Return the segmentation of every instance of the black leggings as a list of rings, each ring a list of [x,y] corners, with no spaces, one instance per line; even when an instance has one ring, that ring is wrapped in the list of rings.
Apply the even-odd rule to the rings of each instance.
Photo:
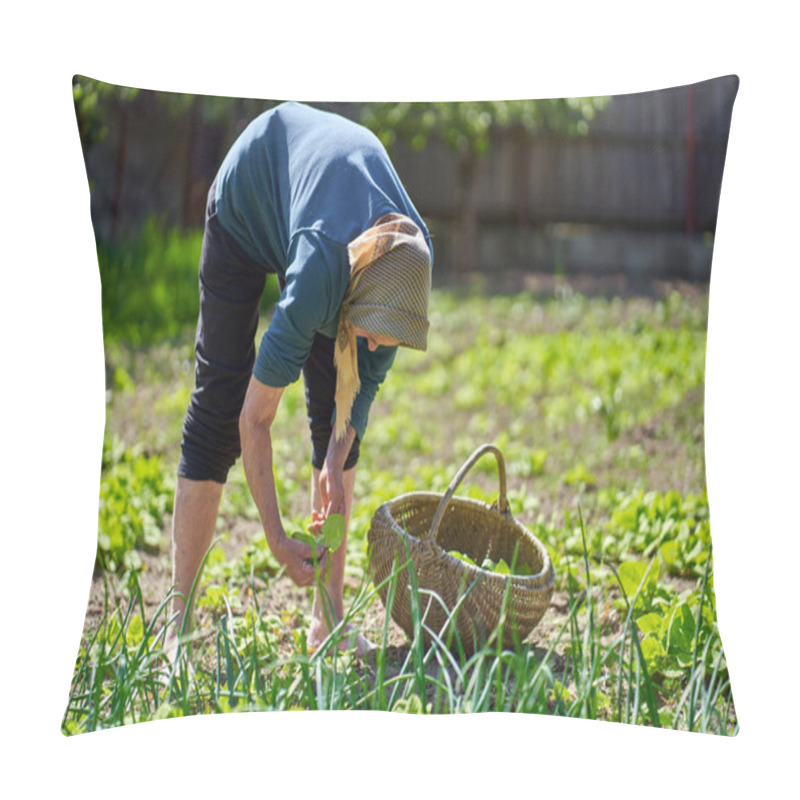
[[[260,302],[268,273],[276,271],[257,262],[247,255],[221,227],[216,215],[215,188],[213,184],[209,192],[199,270],[200,306],[195,343],[196,364],[194,389],[184,423],[182,447],[178,475],[195,480],[212,480],[223,484],[231,467],[241,453],[239,433],[239,417],[255,360],[255,339],[258,323]],[[334,340],[317,334],[303,370],[307,411],[312,440],[312,466],[322,469],[332,429],[336,378],[333,356]],[[357,436],[345,465],[346,470],[356,465],[359,454],[359,442]]]

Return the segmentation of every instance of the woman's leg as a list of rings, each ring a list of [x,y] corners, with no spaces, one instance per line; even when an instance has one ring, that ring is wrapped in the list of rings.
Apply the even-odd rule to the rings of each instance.
[[[322,511],[322,497],[320,487],[320,477],[332,435],[336,373],[333,358],[333,340],[317,335],[303,370],[307,409],[312,441],[311,511]],[[316,648],[321,644],[331,631],[344,618],[343,591],[347,538],[353,502],[356,467],[359,455],[359,442],[357,436],[345,461],[343,474],[345,498],[345,534],[343,542],[338,550],[330,555],[330,570],[324,585],[316,590],[312,610],[312,618],[308,641],[309,647]],[[355,646],[360,654],[372,648],[368,641],[354,632],[354,637],[344,637],[340,646],[344,648]]]
[[[191,614],[191,608],[188,602],[193,583],[214,534],[223,485],[215,481],[196,481],[178,476],[174,505],[172,540],[172,582],[178,594],[173,598],[172,613],[178,613],[176,624],[167,634],[167,647],[171,660],[175,656],[177,648],[177,637],[187,613]],[[190,626],[187,618],[187,631]]]
[[[347,534],[352,506],[355,477],[355,468],[344,472],[345,502],[346,506],[345,517],[345,535],[341,546],[329,556],[329,569],[323,587],[322,592],[317,588],[312,609],[312,624],[309,639],[310,646],[318,646],[331,630],[344,617],[343,604],[343,589]],[[311,504],[312,512],[322,511],[321,494],[319,484],[320,470],[314,468],[311,486]]]
[[[201,563],[213,537],[223,488],[229,469],[240,454],[239,417],[254,361],[259,308],[268,270],[247,257],[221,228],[217,220],[213,185],[209,193],[199,271],[200,305],[195,345],[196,364],[194,389],[183,427],[183,437],[173,515],[173,583],[178,593],[171,610],[178,613],[177,625],[168,634],[173,642],[186,614],[192,614],[186,602]]]

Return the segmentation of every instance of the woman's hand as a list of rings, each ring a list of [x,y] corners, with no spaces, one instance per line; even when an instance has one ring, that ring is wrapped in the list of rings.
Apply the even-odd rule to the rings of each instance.
[[[344,438],[340,440],[335,439],[335,432],[331,436],[324,464],[320,472],[319,483],[321,506],[323,520],[330,514],[337,513],[346,516],[346,496],[344,476],[344,466],[356,436],[353,426],[348,424]]]
[[[242,457],[248,484],[259,511],[268,545],[275,558],[285,569],[287,575],[299,586],[309,586],[315,583],[318,568],[322,575],[327,567],[327,551],[323,548],[318,549],[316,564],[314,559],[315,553],[309,545],[286,536],[282,524],[275,488],[272,459],[271,428],[283,392],[282,388],[268,387],[252,376],[244,401],[240,422],[240,433],[242,445]]]
[[[332,466],[327,461],[320,473],[319,481],[322,517],[319,521],[323,521],[331,514],[336,513],[345,515],[345,493],[343,471],[339,468]]]
[[[316,563],[314,550],[311,546],[303,542],[284,536],[272,549],[273,554],[278,562],[284,567],[286,573],[298,587],[304,587],[315,585],[317,573],[324,574],[327,564],[328,553],[324,547],[317,548],[316,557]]]

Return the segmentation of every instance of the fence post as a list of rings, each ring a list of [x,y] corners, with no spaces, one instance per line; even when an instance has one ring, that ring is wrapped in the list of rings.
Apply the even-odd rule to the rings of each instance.
[[[686,181],[687,200],[686,213],[686,233],[690,235],[694,233],[696,217],[695,204],[695,140],[694,103],[694,87],[690,84],[687,88],[687,116],[686,149],[687,170]]]

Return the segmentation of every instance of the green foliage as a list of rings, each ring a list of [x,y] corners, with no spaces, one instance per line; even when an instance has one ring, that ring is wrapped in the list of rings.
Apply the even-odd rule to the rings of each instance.
[[[593,487],[597,485],[597,477],[589,471],[583,464],[578,464],[566,471],[563,476],[563,480],[566,485],[573,486],[588,486]]]
[[[328,516],[321,525],[318,533],[314,534],[303,530],[292,531],[288,535],[313,547],[323,547],[330,552],[338,550],[344,539],[345,529],[344,518],[343,514],[333,513]]]
[[[174,486],[165,469],[163,456],[150,456],[126,447],[117,440],[105,439],[101,475],[97,560],[102,568],[113,573],[121,568],[136,569],[142,564],[135,548],[157,548],[161,543],[165,515],[172,512]]]
[[[501,558],[495,561],[487,557],[479,565],[468,555],[456,550],[449,550],[448,553],[455,558],[477,568],[500,575],[511,575],[528,576],[532,574],[530,567],[526,564],[522,563],[511,568],[505,559]]]
[[[322,524],[321,530],[316,539],[316,543],[326,548],[331,552],[338,550],[344,540],[345,528],[344,517],[340,514],[335,513],[329,515]]]
[[[413,694],[406,698],[402,698],[397,700],[391,710],[398,713],[415,714],[424,714],[425,712],[422,701],[417,694]]]
[[[248,584],[253,574],[264,580],[274,576],[279,572],[280,566],[268,547],[265,536],[259,533],[248,543],[243,548],[237,559],[227,559],[220,548],[210,553],[202,577],[202,582],[208,595],[207,604],[220,610],[224,604],[223,597],[230,599],[239,593],[243,586]],[[219,587],[208,592],[212,585]],[[232,602],[239,602],[238,598]]]
[[[721,645],[716,632],[715,602],[713,592],[701,587],[676,593],[671,585],[659,582],[659,562],[655,560],[648,564],[641,561],[626,561],[619,566],[619,581],[625,597],[625,604],[633,602],[632,616],[642,636],[641,647],[648,673],[652,676],[659,675],[671,682],[680,681],[693,665],[699,652],[707,650],[709,671],[712,665],[726,673]],[[619,601],[618,606],[623,609],[624,604]]]
[[[108,126],[109,118],[118,113],[121,108],[134,100],[139,90],[135,88],[113,85],[75,74],[73,78],[73,97],[80,136],[84,149],[104,139],[108,134]]]
[[[645,449],[645,444],[668,440],[702,470],[702,440],[694,433],[701,421],[706,336],[704,312],[685,298],[649,304],[565,296],[535,302],[529,295],[491,296],[434,292],[431,301],[431,335],[427,353],[401,352],[373,408],[361,458],[381,497],[425,487],[445,485],[479,442],[494,441],[502,450],[510,477],[509,491],[519,491],[519,511],[535,511],[539,498],[554,494],[559,488],[595,490],[605,498],[608,491],[651,485],[650,472],[677,470],[657,447]],[[489,459],[475,469],[482,486],[494,484],[496,469]],[[616,395],[612,413],[599,412],[594,398]],[[661,421],[679,414],[687,420],[668,427]],[[603,511],[608,514],[611,502],[603,502]]]
[[[614,602],[627,620],[612,638],[606,638],[599,623],[602,593],[609,585],[597,585],[587,571],[582,592],[569,592],[569,605],[560,630],[552,631],[543,644],[549,649],[502,649],[491,643],[467,660],[448,655],[439,641],[423,649],[415,638],[404,663],[391,666],[391,678],[387,673],[387,642],[379,640],[375,658],[366,665],[339,651],[346,632],[335,633],[313,654],[308,654],[302,635],[292,632],[293,650],[286,656],[288,616],[260,613],[257,595],[242,614],[221,587],[206,593],[215,618],[206,666],[199,665],[194,679],[164,669],[159,640],[153,635],[154,621],[133,607],[141,601],[134,583],[130,588],[131,604],[124,616],[120,609],[105,618],[81,649],[62,731],[67,735],[140,721],[201,713],[306,708],[391,710],[417,714],[499,711],[541,713],[735,734],[726,668],[714,616],[713,594],[705,575],[701,585],[678,593],[662,581],[658,560],[620,564],[618,585],[624,596]],[[355,596],[347,623],[377,600],[373,589]],[[569,640],[558,648],[565,632]],[[160,664],[162,679],[154,679]]]
[[[151,91],[105,83],[85,76],[75,75],[73,79],[73,95],[80,136],[85,149],[103,140],[108,135],[109,125],[122,110],[133,105],[138,100],[151,100],[161,104],[166,108],[171,118],[176,119],[193,115],[207,123],[224,123],[236,125],[249,120],[276,104],[273,101],[171,92]]]
[[[440,141],[457,156],[460,229],[454,259],[460,271],[471,271],[477,267],[478,249],[477,239],[478,219],[477,195],[481,158],[489,149],[498,131],[509,130],[519,138],[528,138],[541,130],[562,135],[587,135],[591,119],[610,102],[607,98],[587,98],[499,101],[367,103],[362,106],[360,121],[374,132],[388,150],[400,139],[414,150],[422,150],[432,138]]]
[[[210,554],[199,589],[196,620],[202,631],[193,644],[196,673],[191,683],[176,672],[170,688],[152,677],[165,664],[148,616],[130,587],[101,623],[86,630],[63,728],[67,734],[171,716],[230,711],[305,708],[372,709],[428,713],[504,711],[551,714],[733,734],[737,729],[725,659],[717,630],[713,588],[708,498],[702,490],[702,462],[702,390],[705,343],[705,302],[674,294],[662,301],[609,301],[565,293],[535,302],[529,295],[489,297],[434,291],[430,345],[426,354],[402,351],[375,404],[362,450],[346,552],[347,619],[381,647],[368,662],[338,651],[346,632],[340,630],[312,655],[305,645],[305,613],[291,604],[277,614],[260,606],[263,599],[285,594],[279,567],[255,523],[252,540],[231,557],[218,548]],[[439,645],[395,647],[372,586],[355,589],[368,567],[366,538],[372,515],[380,504],[408,491],[444,491],[463,460],[484,440],[497,443],[506,459],[510,510],[546,544],[557,569],[556,601],[532,636],[535,645],[518,651],[491,646],[464,661]],[[160,530],[168,509],[179,438],[167,441],[145,429],[140,450],[110,436],[104,448],[103,480],[110,496],[124,499],[107,521],[122,520],[136,496],[163,498],[144,503]],[[302,383],[287,388],[274,427],[273,451],[281,513],[290,526],[306,519],[310,471]],[[173,362],[189,359],[190,342],[145,351],[152,375],[134,359],[119,364],[108,389],[138,417],[135,401],[180,413],[191,381],[191,365],[176,372]],[[238,463],[224,494],[220,527],[259,519]],[[496,463],[484,458],[457,493],[493,503],[498,491]],[[129,436],[130,420],[109,415],[109,427]],[[365,613],[381,622],[365,631]],[[592,399],[607,399],[605,414]]]
[[[673,576],[700,577],[703,573],[711,552],[710,522],[707,493],[683,496],[674,491],[663,493],[638,490],[630,493],[620,491],[600,490],[597,505],[610,514],[604,523],[587,533],[587,547],[592,557],[598,560],[624,561],[633,557],[650,558],[657,555],[659,564]],[[581,541],[578,532],[574,531],[566,540],[566,548],[575,554],[581,551]]]
[[[172,118],[177,119],[191,114],[206,123],[244,125],[263,112],[276,105],[276,101],[183,93],[147,92],[155,97],[158,102],[164,104]]]
[[[165,337],[175,337],[185,332],[188,326],[196,323],[199,306],[198,267],[203,232],[195,231],[187,233],[165,230],[152,218],[143,226],[135,239],[118,243],[100,243],[97,250],[102,290],[103,327],[105,339],[126,341],[135,346],[151,343]]]
[[[657,562],[649,564],[641,561],[625,561],[619,567],[619,578],[620,584],[626,596],[632,598],[636,597],[634,609],[639,608],[647,609],[651,607],[656,590],[658,586],[659,567]]]
[[[444,142],[449,149],[456,153],[481,155],[489,149],[492,135],[499,129],[514,129],[528,135],[538,131],[558,132],[568,135],[585,135],[592,120],[609,102],[609,98],[591,97],[586,98],[498,101],[367,103],[363,106],[360,121],[378,135],[385,146],[390,147],[398,140],[406,141],[413,149],[421,150],[434,138]]]
[[[154,219],[150,219],[142,227],[135,238],[117,243],[100,243],[97,250],[102,290],[103,331],[107,341],[121,340],[135,346],[147,345],[168,337],[186,336],[196,325],[199,307],[198,270],[203,235],[201,230],[184,232],[177,229],[165,229]],[[280,294],[275,275],[269,275],[262,301],[262,309],[272,305]]]

